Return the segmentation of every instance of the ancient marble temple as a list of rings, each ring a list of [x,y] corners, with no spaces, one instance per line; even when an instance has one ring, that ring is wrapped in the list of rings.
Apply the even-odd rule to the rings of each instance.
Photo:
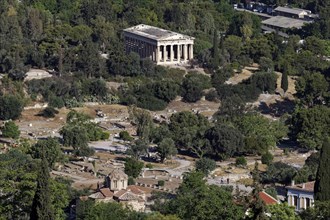
[[[193,50],[194,38],[189,36],[167,30],[147,25],[141,24],[130,28],[124,29],[125,44],[126,48],[126,53],[135,52],[139,54],[141,58],[149,58],[158,64],[173,64],[186,63],[193,58]]]

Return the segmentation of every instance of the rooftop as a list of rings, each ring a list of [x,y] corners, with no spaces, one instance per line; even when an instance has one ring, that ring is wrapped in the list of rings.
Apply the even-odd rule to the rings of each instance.
[[[314,189],[315,181],[310,181],[312,182],[308,182],[294,185],[290,186],[285,187],[288,189],[300,190],[301,191],[314,192]]]
[[[279,201],[267,193],[262,191],[262,192],[259,193],[259,195],[261,199],[262,200],[263,200],[266,205],[271,205],[279,203],[277,202]]]
[[[304,24],[310,23],[309,21],[301,20],[300,19],[296,19],[280,16],[276,16],[274,17],[273,17],[263,21],[262,22],[263,25],[268,25],[283,28],[288,29],[293,28],[297,28],[297,29],[301,28]]]
[[[128,179],[127,173],[126,175],[122,169],[115,168],[114,170],[110,172],[108,176],[109,176],[110,180],[116,179],[114,180]]]
[[[172,40],[179,39],[189,39],[193,40],[194,38],[189,36],[178,33],[168,30],[156,27],[143,24],[141,24],[130,28],[124,29],[124,32],[132,33],[138,35],[148,38],[156,40],[163,40],[174,39]]]
[[[280,6],[276,8],[273,10],[278,11],[292,14],[296,14],[298,15],[304,12],[309,13],[311,13],[311,11],[298,8],[295,8],[283,7]]]

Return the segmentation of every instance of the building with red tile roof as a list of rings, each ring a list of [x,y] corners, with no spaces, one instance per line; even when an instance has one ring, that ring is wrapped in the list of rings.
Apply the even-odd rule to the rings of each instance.
[[[278,200],[267,193],[263,191],[261,192],[259,192],[259,196],[262,201],[267,205],[271,205],[278,204],[279,202]]]

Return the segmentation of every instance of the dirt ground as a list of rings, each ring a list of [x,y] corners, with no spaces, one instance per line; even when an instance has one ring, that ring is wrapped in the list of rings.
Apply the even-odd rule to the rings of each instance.
[[[207,117],[209,117],[213,115],[218,109],[220,105],[220,103],[211,102],[206,100],[200,100],[195,103],[188,103],[184,102],[179,98],[178,98],[173,101],[169,103],[165,110],[155,112],[156,114],[161,115],[165,115],[169,117],[172,114],[177,112],[186,111],[193,111],[197,113],[198,112]]]

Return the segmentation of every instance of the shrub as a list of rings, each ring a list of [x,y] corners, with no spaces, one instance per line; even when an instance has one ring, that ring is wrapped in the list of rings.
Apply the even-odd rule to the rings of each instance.
[[[108,132],[103,132],[101,135],[101,140],[105,140],[109,139],[110,135],[110,133]]]
[[[237,157],[236,160],[236,165],[239,166],[246,166],[247,164],[246,158],[242,156],[243,157]]]
[[[158,186],[164,186],[165,185],[165,181],[163,180],[159,180],[158,182]]]
[[[48,105],[51,107],[57,108],[61,108],[64,107],[65,104],[64,103],[63,99],[60,97],[53,95],[49,97],[48,100]]]
[[[270,165],[272,163],[273,159],[273,156],[269,151],[267,152],[266,153],[262,155],[261,160],[262,164],[265,164]]]
[[[12,121],[8,121],[8,123],[7,121],[2,129],[2,136],[6,138],[11,138],[18,139],[20,135],[19,127]]]
[[[133,140],[133,136],[132,138],[127,131],[121,131],[119,134],[120,139],[124,140],[125,141],[132,141]]]
[[[149,163],[145,165],[146,168],[151,169],[153,168],[153,165],[150,163]]]

